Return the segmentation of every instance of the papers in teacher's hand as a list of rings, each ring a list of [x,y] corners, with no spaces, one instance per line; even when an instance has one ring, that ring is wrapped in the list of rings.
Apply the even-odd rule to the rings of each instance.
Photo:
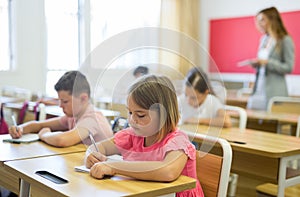
[[[237,63],[237,66],[240,67],[252,65],[252,60],[246,59],[248,60],[241,61]]]
[[[31,133],[27,134],[23,134],[22,137],[14,139],[11,138],[7,139],[3,139],[3,142],[18,143],[28,143],[36,141],[40,140],[39,139],[39,138],[38,134],[34,133]]]
[[[111,156],[107,156],[107,162],[112,161],[121,161],[123,160],[122,156],[118,155],[109,155]],[[90,171],[90,169],[89,169],[84,165],[80,166],[76,166],[74,167],[75,171],[80,172],[85,172],[89,173]]]

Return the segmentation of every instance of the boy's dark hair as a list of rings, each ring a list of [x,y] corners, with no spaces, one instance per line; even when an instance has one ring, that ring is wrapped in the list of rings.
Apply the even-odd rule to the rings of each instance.
[[[60,91],[69,91],[70,94],[75,96],[79,96],[82,93],[87,93],[90,98],[90,86],[85,76],[81,72],[77,71],[68,71],[61,77],[55,85],[54,87],[57,92]]]
[[[144,75],[148,74],[149,71],[147,67],[143,66],[139,66],[134,70],[133,74],[134,76],[138,74],[140,74]]]

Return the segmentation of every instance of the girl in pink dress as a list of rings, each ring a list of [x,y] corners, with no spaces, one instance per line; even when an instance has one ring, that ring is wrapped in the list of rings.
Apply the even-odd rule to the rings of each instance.
[[[100,179],[107,175],[113,175],[118,174],[127,176],[142,180],[169,182],[175,180],[181,175],[188,176],[197,179],[196,188],[177,193],[176,196],[195,196],[200,197],[204,195],[196,174],[196,151],[194,146],[189,140],[186,134],[176,128],[179,120],[179,115],[177,99],[174,87],[169,79],[163,76],[147,75],[140,78],[129,89],[127,101],[129,128],[122,130],[115,134],[113,138],[97,143],[98,152],[91,152],[95,148],[91,145],[86,153],[85,163],[87,168],[91,168],[90,175],[95,178]],[[123,161],[106,162],[106,156],[117,154],[123,155]]]

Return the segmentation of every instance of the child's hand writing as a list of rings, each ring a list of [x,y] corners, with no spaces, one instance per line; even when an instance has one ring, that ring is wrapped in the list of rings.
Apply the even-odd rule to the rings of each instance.
[[[115,173],[113,169],[114,168],[112,168],[104,163],[99,162],[99,163],[94,164],[91,169],[90,171],[90,175],[95,178],[100,179],[104,178],[105,175],[111,176],[115,175]]]
[[[9,129],[9,134],[10,134],[12,138],[18,138],[22,137],[23,132],[23,128],[19,126],[18,127],[16,126],[11,126]]]
[[[93,152],[87,156],[86,160],[86,164],[85,164],[87,168],[91,168],[95,163],[102,162],[107,160],[107,157],[99,152]]]

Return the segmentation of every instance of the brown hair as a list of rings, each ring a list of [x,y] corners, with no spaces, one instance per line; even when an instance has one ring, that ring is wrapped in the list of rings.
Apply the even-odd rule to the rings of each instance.
[[[208,78],[206,73],[199,67],[195,67],[191,69],[190,69],[186,77],[185,85],[188,87],[192,87],[197,91],[202,94],[205,93],[206,90],[209,90],[209,93],[213,95],[215,95],[210,82]]]
[[[129,89],[129,96],[133,99],[136,104],[145,109],[153,109],[158,110],[160,118],[160,131],[157,138],[157,141],[161,141],[167,134],[175,130],[179,120],[179,114],[177,98],[176,94],[175,89],[170,79],[164,76],[146,75],[139,78],[137,82],[132,85]]]
[[[257,15],[260,14],[264,14],[268,19],[270,21],[271,31],[272,35],[274,36],[277,42],[275,47],[276,51],[280,53],[281,46],[282,42],[282,40],[288,33],[284,25],[279,12],[278,11],[275,7],[269,7],[271,8],[267,8],[260,11]]]
[[[271,8],[267,8],[260,11],[257,15],[259,14],[263,14],[267,17],[270,22],[271,28],[272,33],[273,33],[277,40],[281,40],[284,36],[288,35],[288,33],[284,25],[279,12],[278,11],[275,7],[269,7]]]
[[[60,91],[68,91],[70,95],[78,96],[82,93],[87,93],[90,98],[90,86],[85,75],[78,71],[73,70],[75,71],[69,71],[64,74],[58,81],[55,85],[54,87],[57,92]]]

